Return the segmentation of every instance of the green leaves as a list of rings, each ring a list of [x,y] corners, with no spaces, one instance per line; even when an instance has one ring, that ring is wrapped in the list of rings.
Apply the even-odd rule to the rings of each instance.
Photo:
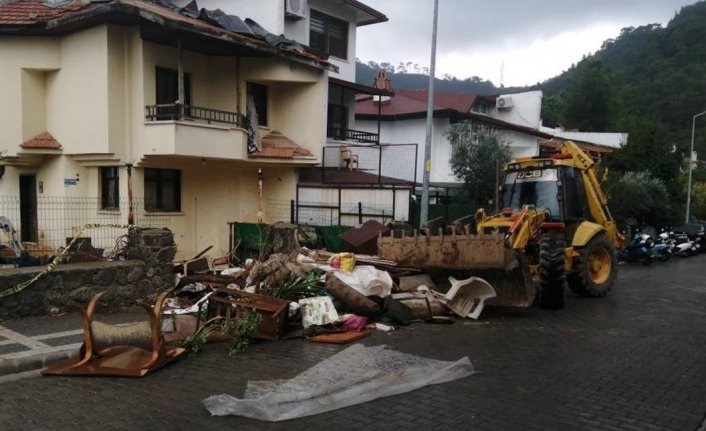
[[[507,144],[503,142],[500,133],[485,126],[476,125],[469,121],[453,124],[449,131],[444,134],[452,146],[452,156],[450,163],[454,175],[463,180],[471,202],[477,205],[486,205],[494,198],[498,166],[501,172],[503,165],[510,161],[510,153]]]
[[[668,217],[670,209],[670,203],[668,191],[663,181],[655,177],[647,171],[627,172],[608,185],[609,206],[614,216],[619,223],[623,223],[654,226],[661,223]]]

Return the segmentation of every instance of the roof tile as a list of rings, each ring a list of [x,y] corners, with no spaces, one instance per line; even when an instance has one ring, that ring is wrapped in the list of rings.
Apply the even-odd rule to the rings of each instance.
[[[62,148],[61,144],[48,132],[44,132],[21,144],[20,147],[26,149],[42,149],[61,150]]]
[[[74,1],[63,6],[55,7],[50,7],[45,5],[45,0],[12,0],[8,1],[0,1],[0,25],[31,25],[57,18],[67,13],[82,9],[91,3],[81,1]]]

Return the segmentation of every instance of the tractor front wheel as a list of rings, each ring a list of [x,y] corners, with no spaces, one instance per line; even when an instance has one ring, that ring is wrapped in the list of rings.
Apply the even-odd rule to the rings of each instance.
[[[604,235],[600,234],[591,239],[586,246],[576,249],[579,255],[574,262],[575,271],[566,278],[570,289],[579,296],[590,297],[603,297],[610,291],[617,277],[617,262],[615,249],[613,245]]]
[[[542,308],[559,309],[564,308],[565,259],[565,240],[562,234],[549,233],[542,236],[540,247],[540,278],[539,303]]]

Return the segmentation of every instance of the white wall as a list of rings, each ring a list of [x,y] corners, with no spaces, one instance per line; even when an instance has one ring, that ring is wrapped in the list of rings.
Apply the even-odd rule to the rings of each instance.
[[[299,215],[299,223],[319,225],[337,224],[351,226],[359,224],[358,209],[358,204],[361,204],[363,213],[374,214],[384,214],[386,217],[375,217],[371,216],[363,217],[363,222],[370,220],[376,220],[382,223],[390,222],[394,211],[394,221],[408,221],[411,189],[394,189],[389,188],[383,189],[358,188],[341,189],[340,194],[340,207],[343,214],[339,214],[337,208],[339,204],[339,190],[334,188],[301,187],[299,191],[299,201],[301,205],[312,204],[335,207],[337,209],[314,209],[300,208]]]
[[[424,161],[424,145],[426,137],[426,119],[412,119],[399,121],[381,121],[381,142],[397,144],[417,143],[417,182],[421,182],[423,177]],[[449,120],[445,118],[435,118],[432,139],[432,149],[430,183],[458,183],[463,182],[455,177],[451,171],[450,162],[452,154],[451,144],[443,135],[451,126]],[[538,152],[537,137],[520,132],[500,130],[502,139],[510,144],[511,156],[516,157],[535,156]],[[355,127],[362,131],[377,132],[377,121],[364,121],[358,120]]]
[[[423,177],[424,159],[424,147],[426,136],[426,118],[398,121],[381,121],[380,138],[382,143],[403,144],[414,143],[418,144],[417,151],[417,182],[421,181]],[[432,138],[431,173],[430,182],[458,182],[450,171],[449,162],[451,155],[450,145],[442,133],[450,127],[449,120],[445,118],[435,118]],[[360,130],[377,133],[377,122],[356,120],[356,128]]]
[[[543,95],[542,91],[530,91],[530,92],[502,95],[503,96],[511,97],[513,102],[513,107],[503,109],[491,108],[489,112],[490,116],[497,119],[514,124],[531,127],[536,129],[540,127],[541,123],[541,108]]]
[[[628,139],[628,133],[609,133],[591,132],[569,131],[542,126],[540,131],[553,135],[554,137],[585,142],[606,146],[614,148],[619,148],[627,143]]]

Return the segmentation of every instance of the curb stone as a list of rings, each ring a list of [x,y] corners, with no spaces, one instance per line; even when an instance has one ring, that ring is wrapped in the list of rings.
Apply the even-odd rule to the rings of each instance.
[[[41,369],[67,359],[76,355],[76,348],[72,348],[44,353],[39,353],[35,355],[26,357],[5,359],[0,359],[0,376]]]

